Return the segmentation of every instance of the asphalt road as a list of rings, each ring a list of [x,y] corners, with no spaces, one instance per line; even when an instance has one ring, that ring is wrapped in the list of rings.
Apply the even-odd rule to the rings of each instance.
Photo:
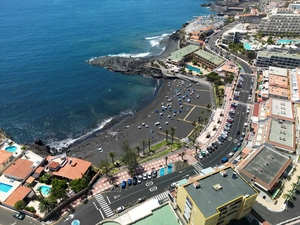
[[[87,204],[82,204],[81,206],[77,207],[75,212],[71,219],[68,219],[68,216],[64,216],[57,224],[62,225],[70,224],[74,219],[80,220],[81,225],[92,225],[98,223],[106,218],[106,213],[110,210],[115,211],[116,208],[120,206],[131,207],[137,204],[137,199],[144,196],[148,199],[160,194],[168,189],[172,183],[196,174],[193,167],[190,166],[183,169],[164,176],[147,181],[142,183],[135,186],[126,186],[126,189],[122,189],[121,186],[113,190],[105,191],[101,193],[101,199],[99,203],[99,195],[89,200]],[[150,191],[150,188],[157,189],[153,191]]]
[[[41,223],[35,220],[28,216],[26,216],[24,220],[19,220],[11,216],[15,212],[7,209],[3,207],[0,207],[0,225],[40,225]]]

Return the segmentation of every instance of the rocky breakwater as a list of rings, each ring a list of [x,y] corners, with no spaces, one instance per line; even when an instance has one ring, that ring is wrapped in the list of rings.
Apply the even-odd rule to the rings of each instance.
[[[135,74],[154,77],[155,78],[160,78],[164,77],[160,69],[152,66],[151,65],[152,60],[151,57],[147,58],[122,57],[118,56],[102,56],[104,57],[93,58],[89,60],[88,61],[89,64],[96,66],[100,66],[119,73],[126,74]]]

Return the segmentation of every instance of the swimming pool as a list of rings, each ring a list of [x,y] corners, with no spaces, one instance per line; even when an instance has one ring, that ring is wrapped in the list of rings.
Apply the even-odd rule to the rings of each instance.
[[[3,183],[0,182],[0,191],[7,193],[13,186]]]
[[[6,147],[5,150],[9,152],[16,152],[17,148],[16,146],[8,146],[10,147]]]
[[[42,194],[44,195],[48,195],[50,193],[51,189],[50,187],[46,186],[39,186],[38,189],[40,189]]]
[[[188,65],[185,67],[189,70],[191,70],[198,73],[201,73],[201,70],[198,68],[191,66],[192,65]]]
[[[295,42],[299,42],[298,41],[287,39],[281,39],[276,42],[279,44],[290,44]]]
[[[244,48],[247,50],[252,50],[252,48],[251,44],[247,43],[244,43]]]

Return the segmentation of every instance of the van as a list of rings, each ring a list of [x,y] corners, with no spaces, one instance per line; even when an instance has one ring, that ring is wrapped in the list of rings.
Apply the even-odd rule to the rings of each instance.
[[[220,161],[223,163],[224,163],[228,162],[228,158],[226,157],[225,157]]]

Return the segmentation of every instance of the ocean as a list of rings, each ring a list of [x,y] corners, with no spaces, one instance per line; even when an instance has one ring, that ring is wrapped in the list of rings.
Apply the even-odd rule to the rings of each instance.
[[[159,41],[181,28],[182,24],[196,16],[210,14],[209,10],[199,5],[206,1],[187,0],[183,1],[175,0],[167,0],[163,1],[155,0],[129,0],[125,1],[115,0],[77,0],[73,1],[59,0],[46,0],[42,1],[30,0],[23,1],[19,0],[11,1],[0,0],[0,56],[1,60],[0,67],[0,126],[19,143],[30,143],[39,138],[52,147],[63,147],[86,135],[99,130],[115,116],[134,114],[153,99],[160,84],[157,80],[140,76],[118,74],[99,67],[90,66],[86,61],[94,57],[109,55],[129,55],[134,57],[141,56],[157,55],[163,51],[164,47],[159,45]]]

